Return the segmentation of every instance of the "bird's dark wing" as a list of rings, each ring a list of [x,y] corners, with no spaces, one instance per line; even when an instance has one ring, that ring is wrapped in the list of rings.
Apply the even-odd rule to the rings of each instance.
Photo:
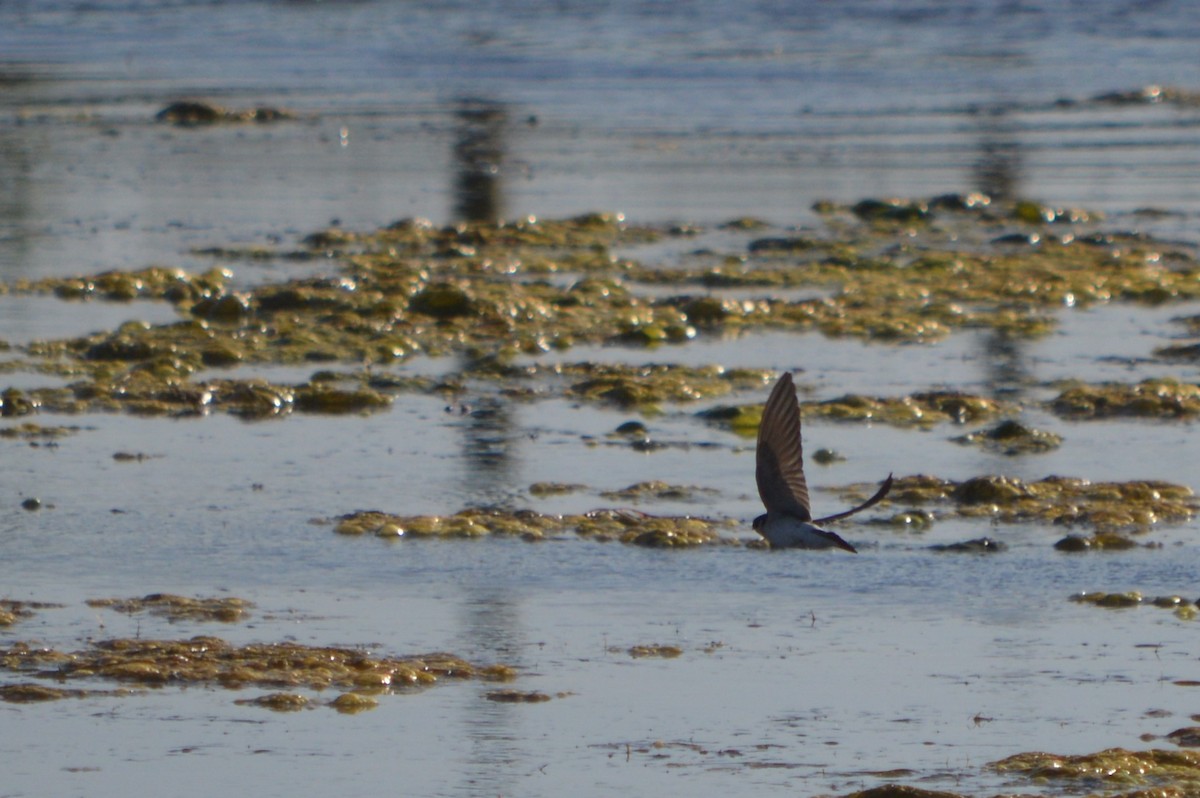
[[[806,521],[811,519],[809,495],[803,468],[800,415],[791,373],[784,373],[774,387],[765,405],[758,434],[756,465],[756,480],[760,496],[768,512],[786,512]]]
[[[833,515],[824,517],[816,520],[815,523],[819,524],[844,518],[869,508],[884,499],[892,487],[893,481],[893,477],[890,473],[879,489],[872,497],[862,504],[849,510]]]

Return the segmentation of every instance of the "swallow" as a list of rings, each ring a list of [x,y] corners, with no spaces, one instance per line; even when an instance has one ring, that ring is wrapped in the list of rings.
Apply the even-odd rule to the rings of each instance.
[[[844,512],[814,520],[811,515],[809,494],[803,468],[800,411],[791,374],[784,373],[774,387],[765,405],[758,433],[756,464],[756,478],[759,494],[767,512],[753,519],[753,528],[775,548],[795,548],[816,549],[837,548],[856,553],[856,549],[838,535],[818,525],[847,517],[879,503],[889,493],[893,480],[891,473],[872,497],[862,504]]]

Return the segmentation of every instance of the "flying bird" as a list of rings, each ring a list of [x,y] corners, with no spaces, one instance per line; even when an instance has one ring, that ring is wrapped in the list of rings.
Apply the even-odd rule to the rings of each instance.
[[[775,548],[797,548],[814,549],[837,548],[856,553],[856,549],[836,534],[820,527],[819,524],[844,518],[873,506],[882,500],[890,490],[893,480],[891,473],[872,497],[862,504],[844,512],[814,520],[811,515],[809,494],[803,468],[800,411],[791,374],[785,372],[775,385],[764,407],[757,443],[756,478],[759,493],[767,512],[753,519],[753,528]]]

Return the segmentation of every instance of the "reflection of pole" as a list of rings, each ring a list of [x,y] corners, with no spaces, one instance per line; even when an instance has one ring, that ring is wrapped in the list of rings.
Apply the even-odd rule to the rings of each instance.
[[[984,361],[986,371],[984,382],[993,398],[1016,400],[1022,396],[1031,379],[1025,359],[1025,351],[1021,340],[1006,332],[993,330],[982,335],[982,343],[984,351]]]
[[[481,397],[468,413],[464,428],[463,454],[466,471],[463,487],[470,503],[492,506],[510,506],[515,486],[517,460],[514,449],[517,440],[511,408],[503,399],[496,397]]]
[[[1020,146],[1012,126],[1008,123],[1006,110],[1000,106],[979,111],[981,121],[979,155],[973,167],[974,188],[998,201],[1005,202],[1019,200],[1022,160]]]
[[[470,742],[470,751],[464,774],[470,788],[465,794],[512,794],[516,792],[514,780],[518,771],[538,766],[529,761],[531,754],[519,732],[520,714],[511,704],[480,700],[471,705],[462,718],[463,734]],[[506,582],[508,577],[502,577],[488,586],[468,585],[462,600],[462,637],[470,659],[483,659],[520,668],[526,664],[523,657],[528,642],[519,606]],[[484,693],[495,689],[495,685],[484,682],[478,688]]]
[[[456,114],[458,125],[454,151],[456,171],[454,190],[454,216],[461,221],[497,222],[502,220],[504,212],[501,180],[504,155],[504,138],[508,112],[502,104],[489,100],[469,99],[460,101]]]
[[[0,228],[6,231],[0,242],[0,280],[8,281],[29,275],[29,257],[35,235],[29,223],[30,212],[39,198],[35,196],[38,184],[32,179],[36,166],[53,161],[46,138],[36,125],[19,125],[11,126],[6,124],[0,130],[0,206]],[[6,73],[0,80],[0,88],[8,93],[13,106],[18,106],[27,100],[36,104],[40,98],[25,96],[26,85],[36,91],[37,81],[14,73]]]

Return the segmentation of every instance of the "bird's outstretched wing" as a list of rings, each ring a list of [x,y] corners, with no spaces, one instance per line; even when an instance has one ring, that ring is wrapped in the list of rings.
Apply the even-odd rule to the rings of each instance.
[[[809,495],[803,468],[800,411],[791,374],[785,372],[775,385],[765,405],[758,433],[756,465],[756,480],[760,496],[768,512],[785,512],[807,521],[811,519]]]
[[[814,523],[819,524],[844,518],[869,508],[879,502],[886,497],[892,486],[893,482],[893,475],[889,474],[879,489],[872,497],[862,504],[851,509],[840,513],[818,519]]]

